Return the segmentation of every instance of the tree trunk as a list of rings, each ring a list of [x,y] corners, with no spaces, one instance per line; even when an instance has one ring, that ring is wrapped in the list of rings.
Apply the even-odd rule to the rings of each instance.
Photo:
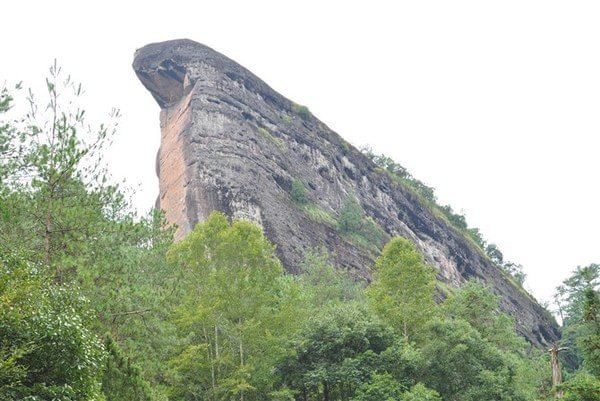
[[[209,358],[211,362],[210,361],[211,368],[210,366],[211,374],[211,380],[212,394],[213,400],[215,396],[216,381],[215,380],[215,359],[212,352],[210,345],[210,340],[207,334],[206,328],[204,327],[203,326],[203,331],[205,339],[205,340],[209,346],[207,348],[207,353]]]
[[[240,367],[243,367],[244,363],[244,356],[243,341],[242,330],[241,325],[242,327],[242,322],[240,318],[240,334],[239,345],[240,363]],[[242,389],[240,392],[240,401],[244,401],[244,392]]]
[[[50,209],[52,205],[52,197],[47,202],[48,209],[46,213],[44,224],[44,261],[46,265],[50,265],[50,244],[51,222],[51,213]],[[58,271],[57,274],[58,277]]]
[[[57,99],[56,88],[53,88],[51,94],[52,98],[51,105],[53,116],[52,128],[50,146],[50,167],[47,179],[47,181],[49,196],[47,200],[47,207],[44,224],[44,260],[46,265],[49,266],[51,261],[50,251],[51,245],[50,237],[52,232],[52,213],[53,203],[56,181],[54,181],[54,175],[59,176],[56,173],[55,157],[56,151],[55,145],[56,137],[58,113],[57,107]],[[55,281],[60,284],[62,281],[62,274],[59,267],[57,266]]]
[[[215,341],[215,350],[216,370],[216,374],[217,380],[220,373],[220,368],[219,351],[218,332],[218,327],[215,323],[214,329]]]
[[[555,343],[549,351],[551,356],[552,378],[552,383],[555,390],[555,398],[561,398],[563,395],[563,391],[556,388],[562,383],[562,374],[560,366],[559,358],[558,357],[559,352],[565,348],[558,348]]]

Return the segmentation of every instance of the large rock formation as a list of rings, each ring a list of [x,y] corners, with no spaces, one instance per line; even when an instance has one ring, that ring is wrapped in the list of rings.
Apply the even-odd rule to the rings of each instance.
[[[378,248],[393,235],[411,239],[439,272],[439,279],[456,286],[467,279],[477,277],[490,284],[496,293],[502,296],[502,308],[516,318],[519,330],[532,344],[541,345],[557,339],[558,328],[546,311],[521,289],[517,287],[468,240],[439,217],[410,190],[380,171],[369,159],[312,115],[275,91],[248,70],[221,54],[201,44],[188,40],[177,40],[148,45],[136,51],[133,67],[139,78],[161,107],[160,117],[162,140],[156,163],[160,184],[158,204],[166,213],[167,220],[178,226],[177,235],[181,236],[214,210],[219,210],[234,218],[250,219],[260,224],[274,243],[287,271],[297,272],[306,251],[323,246],[327,249],[338,267],[347,269],[357,277],[367,278]],[[334,220],[343,204],[354,197],[365,212],[385,232],[373,247],[351,235],[340,233]],[[301,206],[290,197],[294,180],[304,185],[309,203]]]

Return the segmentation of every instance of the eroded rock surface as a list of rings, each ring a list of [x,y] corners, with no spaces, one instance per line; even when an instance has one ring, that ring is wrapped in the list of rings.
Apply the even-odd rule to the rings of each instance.
[[[439,218],[409,190],[393,181],[351,145],[309,113],[299,112],[296,105],[276,92],[244,67],[206,46],[189,40],[177,40],[147,45],[136,52],[133,67],[139,78],[161,107],[162,142],[157,158],[157,172],[160,182],[159,206],[166,212],[167,219],[178,226],[177,236],[181,236],[214,210],[219,210],[234,218],[250,219],[260,224],[277,249],[287,271],[297,272],[306,251],[323,246],[327,249],[338,267],[348,269],[354,276],[368,279],[377,251],[340,232],[331,220],[350,197],[356,198],[363,209],[385,232],[376,246],[380,248],[391,236],[403,236],[413,241],[439,272],[439,278],[451,285],[457,285],[469,278],[477,277],[492,285],[495,292],[502,296],[502,308],[516,318],[519,331],[533,344],[542,345],[555,340],[559,335],[557,326],[543,309],[521,289],[517,288],[467,240]],[[293,180],[304,183],[310,202],[308,206],[299,206],[290,197]]]

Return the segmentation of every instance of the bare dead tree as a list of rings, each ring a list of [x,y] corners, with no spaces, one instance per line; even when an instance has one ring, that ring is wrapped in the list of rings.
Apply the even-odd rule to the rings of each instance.
[[[563,397],[563,391],[559,387],[562,383],[562,372],[560,366],[559,356],[559,352],[566,350],[568,348],[564,347],[559,348],[555,343],[549,350],[551,356],[552,378],[552,383],[555,390],[555,398],[557,399]]]

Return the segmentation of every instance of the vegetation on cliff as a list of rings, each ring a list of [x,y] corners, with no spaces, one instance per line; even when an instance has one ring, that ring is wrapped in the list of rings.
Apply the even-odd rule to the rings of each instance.
[[[451,292],[445,300],[435,304],[435,276],[413,244],[402,238],[394,238],[385,246],[375,265],[372,283],[356,283],[344,270],[334,268],[323,250],[308,251],[299,276],[285,274],[271,244],[257,225],[243,221],[232,221],[215,212],[176,245],[159,211],[138,218],[127,205],[127,195],[118,187],[107,184],[101,160],[104,145],[113,133],[113,124],[90,129],[75,99],[82,92],[54,67],[47,82],[48,104],[40,103],[30,95],[31,110],[23,118],[4,118],[13,104],[13,93],[3,89],[0,100],[0,283],[0,400],[49,400],[72,401],[97,400],[213,400],[434,401],[537,400],[552,397],[550,366],[545,350],[533,349],[516,332],[513,320],[499,311],[498,299],[484,283],[472,281]],[[600,303],[598,299],[599,267],[594,265],[577,270],[558,291],[569,348],[578,370],[566,372],[567,380],[560,390],[568,400],[600,400]],[[336,223],[349,235],[365,232],[366,219],[350,201]],[[296,184],[296,202],[308,205],[300,185]]]
[[[523,286],[526,277],[520,264],[504,260],[504,256],[496,244],[492,243],[488,243],[479,229],[475,227],[470,227],[465,216],[457,212],[449,205],[441,205],[438,201],[434,188],[427,185],[415,177],[404,167],[388,156],[374,153],[372,149],[368,147],[364,147],[361,152],[373,162],[376,164],[381,172],[386,174],[393,180],[399,183],[419,197],[422,203],[426,205],[440,218],[475,245],[475,247],[491,261],[511,276],[518,285]]]

